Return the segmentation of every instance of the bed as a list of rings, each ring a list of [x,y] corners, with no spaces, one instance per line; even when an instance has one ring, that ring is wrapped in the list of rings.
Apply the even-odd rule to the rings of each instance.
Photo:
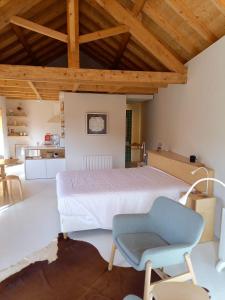
[[[94,229],[112,229],[112,219],[114,215],[124,213],[145,213],[149,211],[154,201],[158,196],[163,195],[175,200],[178,200],[181,192],[187,190],[189,186],[183,181],[160,170],[153,167],[147,166],[146,167],[126,169],[115,169],[90,171],[86,170],[80,171],[67,171],[58,173],[56,178],[57,184],[57,190],[58,208],[60,216],[61,226],[61,231],[65,233],[75,231]]]

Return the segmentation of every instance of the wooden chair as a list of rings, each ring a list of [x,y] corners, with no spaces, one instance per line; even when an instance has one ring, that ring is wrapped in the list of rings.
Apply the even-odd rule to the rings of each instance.
[[[18,183],[20,198],[20,200],[24,200],[23,199],[22,184],[20,179],[19,176],[13,175],[7,175],[4,177],[0,177],[0,182],[4,183],[5,181],[6,183],[6,194],[9,198],[9,200],[13,200],[13,194],[12,190],[13,190],[12,186],[12,182],[15,181],[19,182]]]
[[[179,281],[180,282],[190,280],[196,285],[196,280],[190,258],[190,254],[195,245],[199,242],[203,231],[204,225],[203,219],[200,215],[176,202],[165,197],[159,197],[154,203],[149,213],[145,214],[115,215],[113,219],[113,244],[111,256],[108,269],[112,271],[113,262],[115,254],[115,250],[118,249],[122,255],[131,266],[138,271],[145,270],[144,300],[148,300],[155,283],[151,283],[151,273],[153,268],[159,274],[163,282]],[[186,273],[173,277],[169,277],[161,271],[161,268],[186,262],[188,269]]]
[[[1,175],[0,173],[0,183],[2,184],[3,195],[3,201],[5,201],[5,199],[9,199],[9,193],[7,183],[4,176],[4,179]],[[5,183],[5,186],[3,186],[4,185]]]

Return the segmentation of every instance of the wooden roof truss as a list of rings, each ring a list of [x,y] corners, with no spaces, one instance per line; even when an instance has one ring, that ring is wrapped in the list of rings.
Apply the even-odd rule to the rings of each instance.
[[[157,26],[164,28],[164,32],[169,34],[173,40],[177,40],[180,44],[186,60],[192,55],[199,53],[199,48],[194,42],[194,38],[186,39],[176,27],[170,22],[166,22],[155,1],[141,0],[88,0],[84,1],[74,0],[61,0],[58,4],[59,11],[51,11],[52,19],[51,24],[45,15],[46,21],[38,22],[41,17],[30,18],[27,11],[30,1],[26,0],[20,1],[16,4],[9,0],[5,0],[6,5],[0,3],[0,31],[9,24],[22,48],[20,55],[11,60],[17,62],[22,56],[22,61],[27,61],[27,65],[9,65],[0,64],[0,94],[12,99],[34,99],[58,100],[60,91],[137,94],[157,94],[158,88],[165,87],[169,84],[183,84],[187,82],[187,70],[182,59],[156,36],[155,31],[148,28],[145,18],[150,18]],[[216,41],[218,37],[195,16],[183,0],[163,0],[169,9],[184,21],[187,21],[191,29],[200,36],[206,46]],[[84,49],[88,55],[108,66],[108,70],[98,69],[85,69],[80,67],[80,49]],[[50,59],[65,53],[67,48],[68,68],[49,67],[45,65]],[[84,9],[80,10],[79,5],[85,8],[88,4],[100,13],[105,13],[110,21],[111,26],[106,26],[106,21],[102,18],[97,19],[91,9],[86,13]],[[222,0],[206,0],[213,1],[221,15],[225,16],[225,7]],[[32,7],[46,6],[43,0],[32,0]],[[41,58],[34,49],[42,46],[42,53],[46,53],[46,59]],[[63,17],[65,1],[66,3],[65,9],[67,18],[65,31],[65,22]],[[29,32],[40,34],[28,39]],[[49,40],[43,40],[42,37],[51,38],[52,44],[50,45]],[[98,28],[102,28],[91,32],[89,28]],[[38,43],[30,46],[34,39]],[[103,51],[100,51],[97,45],[101,45]],[[112,55],[116,48],[116,57]],[[10,54],[10,43],[7,48]],[[23,17],[26,12],[28,17]],[[83,47],[88,43],[89,47]]]

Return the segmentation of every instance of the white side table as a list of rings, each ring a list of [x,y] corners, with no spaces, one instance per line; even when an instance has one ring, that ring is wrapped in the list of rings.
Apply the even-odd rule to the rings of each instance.
[[[208,300],[210,299],[208,293],[202,288],[193,284],[187,282],[183,283],[175,282],[170,282],[166,283],[157,284],[154,288],[152,293],[155,299],[156,300]]]

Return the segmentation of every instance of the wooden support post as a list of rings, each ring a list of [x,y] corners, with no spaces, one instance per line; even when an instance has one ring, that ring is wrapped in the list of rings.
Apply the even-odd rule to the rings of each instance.
[[[79,68],[80,68],[80,64],[79,45],[79,0],[67,0],[67,21],[68,41],[68,67]]]

